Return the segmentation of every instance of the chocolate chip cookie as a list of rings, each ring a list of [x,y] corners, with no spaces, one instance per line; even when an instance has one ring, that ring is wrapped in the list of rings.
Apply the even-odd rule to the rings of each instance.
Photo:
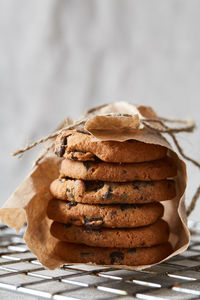
[[[172,247],[169,242],[158,245],[152,247],[142,248],[131,248],[127,249],[123,248],[109,248],[92,247],[84,245],[79,244],[75,244],[63,242],[58,242],[53,250],[54,254],[63,260],[63,263],[93,263],[101,265],[120,265],[133,266],[148,265],[157,263],[169,256],[172,252]]]
[[[164,210],[164,206],[160,203],[137,204],[105,205],[95,205],[85,204],[74,202],[68,202],[60,200],[54,199],[49,202],[47,213],[49,218],[62,223],[70,223],[79,226],[84,225],[90,227],[94,227],[127,228],[145,226],[151,224],[155,222],[162,217]]]
[[[98,141],[93,138],[95,137],[85,132],[67,131],[61,133],[57,138],[56,143],[55,152],[58,156],[73,160],[86,161],[90,161],[101,160],[107,162],[116,162],[127,163],[142,162],[160,159],[166,156],[167,150],[165,147],[158,145],[140,142],[135,140],[131,140],[123,142],[113,141]]]
[[[89,228],[82,226],[77,226],[70,224],[64,224],[56,222],[53,222],[50,230],[52,235],[59,240],[64,241],[71,243],[84,244],[89,246],[100,247],[128,248],[139,247],[149,247],[163,243],[168,241],[169,235],[169,228],[167,223],[164,220],[160,219],[153,224],[147,226],[135,228],[125,228],[121,229],[117,228]]]
[[[115,203],[128,204],[137,203],[139,204],[144,203],[148,203],[156,201],[161,201],[173,199],[176,196],[175,183],[173,180],[148,181],[137,181],[125,183],[118,183],[98,181],[90,181],[78,180],[70,178],[60,178],[53,181],[50,186],[50,191],[54,197],[63,200],[67,200],[75,202],[93,204],[117,204]]]
[[[175,176],[177,172],[177,168],[172,158],[166,157],[162,159],[149,162],[145,162],[128,164],[123,163],[121,164],[114,163],[96,162],[88,162],[72,161],[68,159],[64,159],[61,164],[60,172],[61,176],[71,177],[77,179],[106,181],[117,182],[123,182],[140,180],[141,181],[145,181],[160,180]]]

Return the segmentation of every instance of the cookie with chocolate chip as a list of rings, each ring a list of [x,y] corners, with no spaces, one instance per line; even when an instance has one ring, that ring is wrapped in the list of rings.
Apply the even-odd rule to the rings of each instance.
[[[129,163],[150,161],[160,159],[166,156],[167,148],[163,147],[163,146],[140,142],[141,141],[131,140],[123,142],[113,141],[98,141],[91,135],[86,132],[79,132],[70,130],[63,132],[58,136],[56,141],[55,152],[58,156],[73,160],[84,161],[92,161],[99,160],[107,162],[114,162]]]
[[[145,181],[160,180],[175,176],[177,172],[177,168],[172,158],[168,157],[164,157],[166,158],[149,162],[133,163],[123,163],[119,164],[115,163],[97,162],[88,162],[72,161],[68,159],[64,159],[61,164],[60,173],[62,177],[71,177],[77,179],[106,181],[117,182],[121,182],[134,181],[138,180],[141,181]]]
[[[173,180],[148,181],[138,181],[123,183],[119,182],[119,183],[108,182],[98,181],[87,181],[79,179],[65,178],[59,178],[53,181],[50,186],[50,191],[54,197],[63,200],[68,200],[74,202],[84,203],[91,204],[115,204],[119,203],[124,204],[129,204],[138,203],[138,204],[155,202],[168,200],[172,199],[176,196],[175,183]]]
[[[163,243],[168,241],[169,235],[169,228],[167,223],[164,220],[160,219],[153,224],[147,226],[135,228],[89,228],[86,226],[77,226],[70,224],[66,224],[55,222],[52,223],[50,231],[53,236],[61,241],[72,243],[83,244],[90,246],[99,247],[129,248],[138,247],[149,247]]]
[[[157,263],[169,256],[172,252],[172,247],[169,242],[154,246],[145,248],[131,248],[127,249],[123,248],[109,248],[91,247],[89,246],[58,241],[55,246],[53,250],[54,254],[61,259],[62,259],[63,263],[92,263],[102,265],[122,265],[125,267],[130,266],[134,266],[149,265]]]
[[[126,228],[144,226],[151,224],[155,222],[162,217],[164,210],[163,204],[154,202],[155,203],[139,204],[125,204],[105,205],[99,204],[93,205],[74,202],[68,202],[56,199],[52,199],[54,200],[50,200],[47,211],[47,214],[49,218],[58,222],[65,223],[70,223],[79,226],[84,225],[88,227],[99,228],[99,227],[122,228]]]

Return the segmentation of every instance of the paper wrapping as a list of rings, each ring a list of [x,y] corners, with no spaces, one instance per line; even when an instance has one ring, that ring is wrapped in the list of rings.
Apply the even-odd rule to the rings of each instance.
[[[163,136],[159,133],[150,130],[143,126],[141,120],[145,118],[157,118],[156,114],[151,107],[137,106],[124,102],[118,102],[107,105],[90,115],[85,125],[85,129],[94,135],[94,140],[107,140],[124,141],[129,139],[133,139],[147,143],[158,144],[168,148],[169,155],[174,158],[178,168],[178,173],[176,177],[176,185],[177,195],[174,199],[162,202],[165,208],[163,219],[167,221],[170,227],[170,236],[169,240],[173,247],[173,253],[163,260],[163,261],[186,250],[189,244],[190,234],[187,225],[187,220],[185,206],[185,192],[187,181],[186,168],[185,164]],[[54,153],[54,145],[55,139],[50,139],[44,146],[44,151],[43,155],[37,162],[28,176],[18,187],[6,202],[0,210],[1,222],[19,231],[27,220],[27,227],[24,236],[27,245],[45,267],[53,269],[67,263],[53,253],[58,240],[51,236],[50,231],[50,226],[52,222],[46,215],[46,210],[49,200],[53,198],[49,190],[50,183],[59,176],[59,166],[62,159],[57,157]],[[150,266],[136,266],[112,265],[113,268],[125,268],[135,270],[140,270]],[[114,113],[124,114],[128,116],[115,116]]]

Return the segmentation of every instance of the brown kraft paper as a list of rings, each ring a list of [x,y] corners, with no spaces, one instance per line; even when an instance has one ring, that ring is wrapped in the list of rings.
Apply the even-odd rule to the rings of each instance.
[[[147,143],[163,145],[169,149],[169,155],[174,158],[178,168],[178,173],[176,179],[177,196],[173,200],[165,201],[163,203],[165,210],[163,219],[167,221],[170,227],[170,236],[169,240],[173,247],[173,253],[165,259],[163,261],[186,250],[189,244],[190,234],[187,225],[187,221],[185,205],[185,191],[187,182],[186,165],[172,148],[165,138],[159,133],[151,131],[144,127],[140,121],[144,118],[155,118],[156,114],[150,107],[138,106],[124,102],[117,102],[105,106],[92,115],[85,124],[85,129],[94,135],[94,140],[109,140],[124,141],[128,139],[133,139]],[[62,265],[68,262],[55,255],[54,250],[58,240],[51,236],[50,231],[50,226],[52,222],[46,215],[46,210],[49,200],[53,198],[49,190],[50,183],[59,176],[59,167],[61,160],[54,153],[54,147],[55,137],[44,144],[44,155],[35,164],[31,172],[28,176],[17,188],[0,210],[0,218],[3,223],[19,231],[27,220],[27,227],[24,236],[27,245],[45,267],[53,269]],[[141,266],[109,265],[109,267],[118,268],[123,268],[135,270],[140,270],[150,266]],[[116,115],[117,114],[124,114],[124,116]]]

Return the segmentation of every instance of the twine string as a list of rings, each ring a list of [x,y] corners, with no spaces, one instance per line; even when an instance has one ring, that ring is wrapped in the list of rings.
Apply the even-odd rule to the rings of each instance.
[[[86,119],[83,119],[83,118],[79,120],[74,122],[74,123],[63,127],[63,128],[56,131],[51,134],[36,141],[31,144],[30,144],[24,148],[17,150],[11,154],[13,155],[11,156],[16,156],[22,154],[38,145],[43,143],[51,139],[55,138],[64,131],[67,130],[76,128],[76,127],[81,125],[84,124],[84,123]]]
[[[200,194],[200,186],[199,186],[196,191],[192,198],[191,202],[188,208],[187,209],[187,215],[188,217],[195,208],[198,198],[199,200]]]
[[[145,119],[140,121],[144,124],[142,125],[144,125],[150,129],[152,129],[160,132],[161,133],[171,133],[188,132],[192,132],[195,128],[195,123],[191,120],[172,120],[164,118],[159,117],[158,119]],[[183,127],[177,127],[171,128],[167,126],[163,123],[163,121],[166,122],[177,123],[181,123],[187,125]],[[159,123],[161,126],[161,128],[155,128],[152,124],[154,123]],[[163,127],[165,128],[162,128]]]
[[[193,132],[195,125],[194,121],[190,120],[169,119],[161,117],[155,118],[142,118],[141,123],[148,129],[158,133],[164,133],[169,134],[173,141],[180,155],[185,159],[189,161],[199,168],[200,168],[200,163],[186,155],[183,150],[178,141],[175,135],[180,132]],[[105,104],[100,106],[92,108],[93,109],[88,110],[84,116],[79,119],[71,124],[67,125],[60,129],[47,136],[40,139],[28,145],[24,148],[20,149],[16,151],[11,155],[15,156],[20,155],[20,157],[27,151],[33,148],[38,145],[55,138],[64,131],[68,130],[77,129],[81,126],[85,124],[89,118],[94,113],[107,105]],[[188,217],[195,208],[197,201],[200,196],[200,185],[196,191],[187,210],[187,215]],[[129,117],[133,116],[129,114],[111,113],[113,114],[104,114],[104,116]],[[164,123],[169,123],[184,124],[184,126],[176,127],[169,127]],[[52,147],[50,146],[45,153],[38,158],[35,164],[38,164],[42,157],[45,157],[46,152]]]
[[[182,157],[194,164],[196,166],[200,168],[200,163],[186,155],[183,151],[183,150],[178,141],[174,133],[177,133],[177,129],[176,127],[175,131],[171,128],[170,128],[162,122],[159,120],[156,121],[166,129],[158,129],[146,123],[146,119],[145,122],[144,121],[146,127],[154,131],[158,132],[158,131],[162,133],[168,133],[171,137],[178,150]],[[192,131],[195,127],[195,125],[191,125],[191,126],[187,128],[183,128],[182,133],[183,132]],[[178,132],[181,132],[181,131],[178,130]]]
[[[200,168],[200,163],[186,155],[183,151],[183,150],[178,141],[174,133],[181,132],[181,131],[177,131],[177,127],[174,131],[161,121],[161,118],[158,118],[160,119],[155,122],[157,122],[162,126],[164,127],[164,130],[159,130],[159,131],[163,133],[167,133],[169,134],[182,157],[189,161],[199,168]],[[192,198],[188,208],[187,209],[186,213],[188,217],[196,207],[197,200],[199,199],[200,195],[200,186],[199,186],[196,191]],[[189,124],[187,128],[185,127],[183,131],[192,132],[195,127],[194,121],[193,123],[192,121],[190,126]],[[154,131],[158,132],[158,130],[158,129],[150,125],[145,122],[145,126]],[[165,121],[167,120],[166,118]]]
[[[27,146],[12,153],[12,156],[16,156],[20,154],[22,154],[38,145],[43,143],[51,139],[55,138],[64,131],[67,130],[74,129],[80,125],[84,125],[87,120],[89,119],[89,115],[95,111],[93,108],[89,114],[88,112],[88,117],[82,118],[69,125],[65,126],[49,135],[38,140],[28,145]],[[163,127],[163,123],[160,121],[165,118],[160,118],[158,119],[142,119],[141,121],[144,126],[155,131],[162,133],[167,133],[172,132],[176,133],[181,132],[192,132],[195,127],[194,122],[192,125],[188,125],[184,127],[176,128],[168,128],[166,127],[165,129],[159,128],[160,129],[153,127],[155,126],[150,125],[151,122],[160,123]],[[132,117],[132,115],[126,114],[107,114],[103,116]],[[176,120],[176,122],[181,123],[187,124],[188,120]],[[168,122],[173,122],[173,120],[168,119],[164,119]]]

